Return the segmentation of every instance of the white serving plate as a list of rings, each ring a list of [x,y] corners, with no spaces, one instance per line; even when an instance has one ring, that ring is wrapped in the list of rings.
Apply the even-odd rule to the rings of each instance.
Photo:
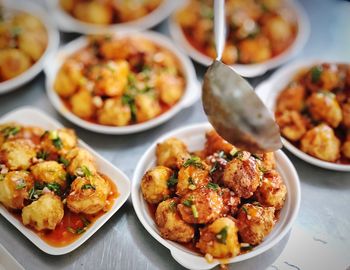
[[[298,26],[298,32],[295,40],[292,45],[279,55],[261,63],[253,64],[234,64],[230,66],[241,75],[247,77],[253,77],[263,75],[267,71],[275,68],[285,63],[294,57],[298,52],[302,50],[308,39],[310,31],[310,24],[307,16],[304,10],[296,0],[284,0],[288,9],[296,18]],[[192,58],[199,63],[205,66],[209,66],[214,60],[200,52],[189,43],[179,25],[176,21],[174,14],[169,21],[170,33],[174,41],[187,52],[190,56]]]
[[[53,23],[50,19],[47,13],[39,6],[32,1],[29,2],[24,0],[4,0],[0,3],[7,9],[13,10],[15,12],[25,12],[33,15],[40,19],[46,28],[48,37],[48,42],[47,47],[40,59],[36,62],[27,70],[18,76],[6,81],[0,83],[0,95],[14,90],[28,82],[32,79],[42,70],[44,65],[53,55],[57,49],[59,44],[59,34],[55,27]]]
[[[156,165],[156,157],[155,152],[157,143],[162,142],[168,138],[175,137],[184,141],[191,151],[203,149],[205,141],[205,132],[213,128],[208,123],[201,123],[174,130],[157,139],[148,149],[139,161],[134,174],[132,182],[132,202],[137,215],[140,221],[148,232],[159,242],[168,249],[175,260],[183,266],[190,269],[201,270],[211,269],[221,263],[232,264],[232,268],[236,270],[251,269],[264,269],[274,262],[263,256],[271,249],[278,246],[282,248],[275,252],[282,252],[283,248],[283,241],[287,238],[290,231],[299,211],[300,199],[300,187],[298,175],[293,165],[284,153],[280,150],[276,152],[277,169],[281,175],[287,188],[288,192],[287,198],[284,206],[281,212],[280,218],[272,231],[259,246],[250,252],[230,259],[220,260],[215,259],[212,263],[208,263],[204,257],[185,248],[181,245],[169,240],[162,238],[143,198],[140,188],[140,182],[145,172]]]
[[[293,78],[301,69],[306,68],[319,63],[328,62],[333,62],[329,60],[313,60],[309,59],[311,60],[297,61],[292,63],[286,66],[279,70],[275,73],[267,80],[258,85],[255,91],[270,111],[274,114],[275,110],[276,101],[279,94],[288,84]],[[310,155],[305,153],[291,143],[287,139],[282,138],[282,142],[285,147],[296,156],[305,161],[316,166],[330,170],[350,172],[350,165],[342,164],[338,164],[321,160]]]
[[[93,223],[84,234],[74,242],[64,247],[54,247],[49,245],[44,241],[34,232],[25,226],[11,214],[8,211],[1,203],[0,206],[0,214],[4,217],[23,234],[35,245],[44,252],[53,255],[62,255],[70,252],[76,249],[92,236],[99,228],[110,219],[125,202],[129,196],[131,187],[128,177],[119,169],[114,166],[82,141],[78,140],[79,147],[88,150],[94,157],[100,172],[101,172],[108,176],[116,185],[120,195],[116,199],[112,208]],[[5,115],[0,118],[0,123],[9,122],[14,121],[24,125],[32,125],[47,129],[53,129],[62,128],[63,126],[55,120],[49,117],[43,112],[31,107],[22,107],[11,112]]]
[[[60,98],[53,88],[53,84],[57,73],[59,69],[66,59],[73,53],[78,51],[87,45],[88,41],[86,37],[81,37],[69,43],[61,48],[51,62],[47,64],[45,68],[46,78],[46,91],[51,102],[58,112],[59,112],[66,118],[75,124],[81,127],[98,133],[111,134],[129,134],[143,131],[164,123],[180,111],[192,105],[199,99],[201,92],[201,88],[196,76],[195,70],[193,65],[189,58],[179,51],[176,47],[168,38],[161,34],[150,31],[133,33],[132,34],[149,40],[169,50],[178,58],[186,80],[186,85],[184,93],[180,100],[170,109],[164,113],[146,122],[142,123],[119,127],[102,125],[89,122],[80,118],[68,110],[61,100]],[[116,34],[122,37],[130,36],[130,33],[125,32],[121,33]]]
[[[65,11],[59,4],[59,0],[46,0],[54,16],[61,31],[68,32],[75,32],[83,34],[99,34],[105,32],[127,31],[136,30],[143,30],[151,28],[155,26],[168,17],[171,13],[177,7],[178,3],[175,1],[168,0],[164,0],[162,4],[157,8],[153,11],[145,16],[135,20],[127,22],[108,25],[98,25],[81,21],[75,18]]]

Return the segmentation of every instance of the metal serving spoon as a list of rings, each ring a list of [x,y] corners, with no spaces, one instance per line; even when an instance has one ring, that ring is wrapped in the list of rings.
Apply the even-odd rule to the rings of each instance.
[[[282,147],[279,128],[273,119],[270,113],[263,103],[255,93],[250,84],[230,67],[222,63],[221,60],[225,42],[226,29],[225,24],[225,13],[224,0],[214,0],[214,29],[217,57],[207,71],[204,77],[202,98],[204,110],[207,115],[209,121],[220,135],[230,143],[241,149],[254,153],[261,153],[274,151]]]

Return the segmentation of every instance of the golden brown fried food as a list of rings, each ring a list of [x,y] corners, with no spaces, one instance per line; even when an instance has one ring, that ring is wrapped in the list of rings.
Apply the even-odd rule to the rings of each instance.
[[[272,57],[270,42],[267,38],[261,36],[253,39],[246,39],[242,41],[238,44],[238,48],[240,53],[239,55],[239,59],[241,63],[246,64],[266,61],[267,60]]]
[[[105,101],[102,108],[98,111],[98,119],[99,123],[106,125],[120,126],[124,126],[128,125],[128,124],[132,118],[132,114],[129,106],[123,103],[121,99],[114,99],[110,98]]]
[[[41,30],[34,32],[21,32],[18,38],[18,48],[22,51],[34,61],[38,61],[45,51],[47,46],[47,34],[45,30],[39,31]]]
[[[8,80],[13,78],[21,74],[28,69],[31,65],[32,64],[30,59],[25,53],[18,49],[12,48],[8,48],[10,49],[2,49],[0,52],[0,81]]]
[[[65,154],[70,150],[77,146],[77,138],[75,133],[74,130],[66,128],[60,128],[62,129],[52,130],[48,131],[43,134],[41,138],[41,145],[42,149],[50,153],[61,154]]]
[[[150,95],[146,94],[139,94],[135,96],[136,116],[137,122],[144,122],[153,118],[154,118],[161,113],[161,108],[159,103],[157,99],[154,97]]]
[[[2,144],[0,148],[0,163],[4,163],[8,169],[13,170],[26,170],[33,164],[33,160],[36,156],[36,149],[34,144],[30,140],[22,139],[13,140],[7,141]]]
[[[67,172],[71,175],[79,176],[83,176],[87,173],[88,174],[93,174],[93,175],[97,173],[97,170],[94,158],[87,150],[80,148],[77,147],[69,151],[65,157],[69,163],[67,168]]]
[[[286,198],[287,193],[287,189],[280,176],[276,170],[272,170],[265,173],[262,181],[260,185],[256,191],[254,195],[258,202],[265,206],[273,207],[277,210],[282,209]]]
[[[63,165],[55,161],[45,161],[43,162],[37,163],[37,164],[31,167],[31,172],[35,180],[46,183],[54,183],[59,184],[63,190],[66,186],[66,173],[64,168]]]
[[[287,88],[280,93],[277,99],[277,106],[276,110],[281,112],[289,110],[296,111],[301,111],[303,108],[304,104],[305,92],[305,88],[302,84],[298,83],[291,83]]]
[[[73,11],[74,16],[79,20],[89,23],[95,24],[106,25],[111,23],[112,22],[113,14],[112,10],[106,5],[98,1],[90,1],[88,2],[78,2],[75,7]]]
[[[343,119],[342,123],[346,128],[350,129],[350,100],[349,100],[343,104],[342,104],[341,108],[342,106],[342,117],[343,115],[342,119]]]
[[[54,230],[59,222],[60,223],[64,215],[64,209],[63,204],[61,200],[58,196],[51,194],[53,193],[48,193],[41,196],[38,200],[33,202],[27,206],[22,209],[22,220],[24,225],[28,225],[34,228],[35,230],[40,231],[47,229],[50,230]]]
[[[12,171],[5,174],[0,174],[0,202],[3,203],[5,207],[13,209],[22,209],[24,206],[24,202],[28,197],[28,191],[32,188],[33,184],[33,180],[29,172],[25,171]]]
[[[172,198],[173,199],[168,199],[160,203],[157,208],[155,215],[155,220],[159,230],[161,234],[164,238],[182,243],[188,243],[193,239],[194,235],[194,228],[182,220],[179,214],[177,209],[178,199]]]
[[[238,231],[237,227],[235,223],[232,219],[223,217],[216,220],[214,222],[203,229],[200,230],[200,237],[198,242],[195,246],[204,254],[209,254],[216,258],[225,258],[234,257],[238,255],[240,251],[240,244],[238,241]]]
[[[288,139],[292,141],[296,141],[300,140],[307,130],[306,129],[306,122],[302,115],[299,112],[295,111],[290,111],[286,110],[286,111],[276,113],[276,120],[278,124],[280,127],[282,135]]]
[[[222,211],[222,215],[225,216],[231,215],[231,216],[235,215],[238,210],[238,207],[241,202],[241,200],[239,196],[235,195],[235,193],[229,189],[228,188],[224,188],[220,190],[222,195],[223,203],[224,206]]]
[[[223,176],[223,184],[227,187],[234,191],[236,195],[240,197],[247,198],[251,197],[257,188],[260,182],[260,179],[262,174],[260,170],[257,162],[255,158],[251,156],[250,152],[243,151],[237,152],[237,157],[228,162],[225,168]]]
[[[222,211],[223,207],[223,201],[221,196],[215,191],[209,188],[204,187],[199,189],[189,192],[181,198],[180,203],[177,207],[183,220],[188,223],[195,224],[202,224],[209,223],[213,221],[219,217]]]
[[[341,148],[342,153],[345,157],[350,159],[350,142],[349,140],[345,142],[344,143]]]
[[[227,154],[236,152],[237,150],[233,145],[229,143],[221,137],[219,135],[215,130],[212,130],[208,132],[207,131],[206,136],[205,151],[206,155],[210,155],[220,151],[224,151]]]
[[[340,140],[336,137],[332,128],[325,124],[321,124],[311,129],[305,134],[301,140],[301,150],[311,155],[323,160],[333,162],[337,160],[340,156]]]
[[[275,218],[274,213],[275,209],[272,207],[266,207],[250,204],[248,203],[243,205],[240,209],[238,213],[237,219],[237,223],[240,236],[243,242],[248,243],[251,245],[257,245],[261,243],[265,237],[272,230],[275,223]]]
[[[156,152],[157,160],[157,164],[172,168],[179,168],[190,156],[187,147],[182,141],[175,138],[170,138],[161,143],[157,144]]]
[[[260,154],[255,154],[256,157],[261,160],[261,165],[262,169],[267,170],[267,171],[272,170],[276,168],[276,163],[275,156],[274,152],[270,152],[266,153]]]
[[[159,76],[156,83],[157,87],[158,90],[159,88],[159,94],[160,100],[166,104],[171,106],[178,102],[181,97],[182,97],[184,90],[184,81],[183,79],[178,77],[171,74],[165,74],[165,73],[160,76]]]
[[[172,170],[164,166],[157,166],[147,171],[143,177],[141,183],[141,190],[144,197],[146,201],[152,204],[158,203],[169,197],[170,193],[168,186],[168,182],[171,177],[173,173]]]
[[[90,173],[84,172],[84,176],[76,178],[71,185],[71,191],[67,198],[67,205],[69,209],[73,212],[77,213],[94,214],[104,209],[107,203],[107,197],[110,192],[111,188],[108,182],[104,178],[97,174],[93,175]]]
[[[93,116],[94,110],[93,98],[90,92],[85,89],[82,89],[70,97],[70,102],[71,108],[73,113],[82,118],[88,119]]]

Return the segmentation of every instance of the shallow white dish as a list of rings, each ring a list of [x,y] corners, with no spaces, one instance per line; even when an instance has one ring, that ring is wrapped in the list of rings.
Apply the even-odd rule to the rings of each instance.
[[[199,99],[201,92],[200,84],[197,79],[193,64],[187,56],[180,52],[177,48],[168,38],[161,34],[150,31],[144,32],[136,32],[132,34],[149,40],[171,51],[178,59],[184,74],[186,80],[186,84],[184,93],[180,100],[170,109],[164,113],[146,122],[142,123],[119,127],[108,126],[92,123],[82,119],[75,115],[67,109],[52,87],[57,73],[59,69],[67,57],[73,53],[78,51],[87,45],[88,41],[86,37],[81,37],[69,43],[60,49],[51,62],[47,64],[45,68],[46,78],[46,88],[49,99],[54,106],[62,115],[75,124],[81,127],[95,132],[109,134],[127,134],[139,132],[156,126],[168,120],[183,109],[191,106]],[[130,33],[123,32],[116,34],[121,37],[130,36]]]
[[[130,182],[127,176],[119,169],[114,166],[92,149],[85,143],[79,139],[78,143],[79,147],[88,150],[94,157],[100,172],[104,173],[106,175],[116,184],[119,194],[118,198],[116,199],[112,208],[94,222],[84,234],[74,242],[64,247],[54,247],[49,245],[44,241],[34,232],[25,226],[17,219],[0,203],[0,214],[4,217],[23,234],[35,245],[44,252],[53,255],[62,255],[70,252],[76,249],[92,236],[100,227],[110,219],[125,202],[129,196],[130,192]],[[32,125],[44,128],[45,129],[55,129],[60,128],[63,126],[55,120],[49,117],[43,112],[31,107],[22,107],[11,112],[5,115],[0,118],[0,123],[14,121],[26,125]]]
[[[47,47],[45,51],[39,60],[27,70],[18,76],[9,80],[0,83],[0,95],[14,90],[28,82],[32,79],[42,70],[44,65],[53,55],[57,49],[59,44],[59,34],[54,25],[48,16],[47,12],[46,12],[39,6],[31,1],[29,4],[28,1],[20,0],[4,0],[0,3],[6,8],[4,9],[9,9],[15,12],[25,12],[33,15],[40,19],[46,28],[48,37],[48,42]]]
[[[163,142],[166,138],[175,137],[184,141],[191,151],[203,149],[205,140],[205,132],[212,128],[208,123],[193,125],[175,130],[164,135],[156,140],[145,153],[139,161],[134,174],[132,184],[132,202],[137,215],[140,221],[148,232],[160,243],[170,250],[172,256],[178,263],[187,268],[199,270],[210,269],[221,263],[230,264],[234,264],[233,268],[237,270],[246,269],[264,269],[273,262],[261,259],[263,254],[278,245],[281,246],[283,241],[287,238],[289,233],[298,213],[300,202],[300,188],[298,176],[294,167],[285,154],[280,150],[276,152],[277,168],[283,179],[287,187],[288,193],[286,201],[281,213],[280,218],[274,229],[262,243],[249,253],[225,260],[214,260],[213,263],[208,263],[204,257],[185,248],[181,245],[169,240],[162,238],[143,198],[140,188],[140,182],[145,172],[156,165],[156,157],[155,152],[157,143]],[[259,260],[253,260],[259,257]]]
[[[288,65],[279,70],[275,73],[267,80],[263,82],[256,87],[256,92],[265,104],[270,111],[274,114],[275,110],[276,101],[279,94],[288,84],[293,78],[302,68],[306,68],[318,63],[327,62],[331,62],[328,60],[305,60],[303,61],[298,61]],[[350,165],[338,164],[321,160],[305,153],[296,147],[286,139],[282,138],[283,145],[291,152],[298,157],[303,160],[313,165],[327,169],[339,171],[350,171]]]
[[[231,65],[235,70],[239,74],[246,77],[253,77],[263,75],[267,71],[275,68],[285,63],[295,56],[298,52],[302,50],[308,39],[310,31],[310,24],[307,16],[304,10],[296,0],[285,0],[288,10],[295,15],[298,26],[298,32],[295,40],[289,48],[279,55],[261,63],[253,64],[237,64]],[[170,29],[170,33],[175,42],[187,52],[194,60],[203,65],[208,66],[213,62],[213,59],[200,52],[190,44],[190,43],[186,38],[178,23],[176,21],[174,14],[170,19],[169,25]]]
[[[176,1],[164,0],[162,4],[157,8],[150,13],[145,16],[135,20],[127,22],[108,25],[98,25],[84,22],[77,19],[72,16],[63,9],[60,5],[58,0],[46,0],[54,16],[60,30],[67,32],[75,32],[85,34],[96,34],[106,32],[126,31],[135,30],[143,30],[151,28],[158,24],[169,16],[173,10],[177,7]]]

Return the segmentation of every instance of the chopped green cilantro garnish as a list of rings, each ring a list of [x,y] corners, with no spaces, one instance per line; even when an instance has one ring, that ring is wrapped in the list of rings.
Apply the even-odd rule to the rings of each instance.
[[[175,187],[175,186],[178,182],[178,180],[176,175],[175,173],[168,179],[167,184],[167,185],[169,188],[174,187]]]
[[[175,201],[171,201],[173,202],[170,202],[169,207],[169,208],[173,213],[176,209],[176,207],[177,203]]]
[[[48,158],[49,154],[49,152],[43,150],[37,153],[37,158],[45,160]]]
[[[312,83],[318,83],[320,79],[321,75],[323,71],[323,70],[322,66],[316,66],[312,67],[312,68],[310,72],[311,72],[311,77]]]
[[[182,204],[188,207],[191,207],[193,202],[191,201],[193,200],[187,199],[185,200],[184,200]]]
[[[200,158],[196,156],[195,156],[191,157],[192,158],[186,160],[186,161],[183,165],[183,167],[188,168],[186,167],[192,166],[202,169],[204,169],[204,165],[202,163]]]
[[[92,173],[87,166],[83,165],[81,168],[83,172],[85,177],[91,177],[92,175]]]
[[[224,228],[220,230],[220,232],[216,234],[216,237],[217,241],[223,244],[226,244],[226,241],[228,233],[228,228],[226,225]]]
[[[196,218],[196,220],[199,216],[197,209],[195,205],[191,205],[192,215],[193,213],[194,218]]]
[[[18,181],[17,179],[16,190],[18,190],[22,189],[26,187],[26,183],[23,179],[19,179]]]
[[[14,136],[20,131],[20,127],[16,126],[11,126],[13,127],[6,127],[0,131],[4,135],[5,139],[10,138],[8,137]]]
[[[61,192],[61,186],[59,184],[55,183],[47,183],[46,186],[48,189],[59,195]]]
[[[95,186],[94,186],[90,184],[85,184],[80,188],[83,190],[87,189],[91,189],[96,190]]]
[[[247,215],[248,213],[247,209],[244,207],[244,206],[240,208],[246,213]]]
[[[215,191],[217,191],[219,187],[219,185],[215,183],[209,182],[207,185],[207,187]]]
[[[69,163],[69,161],[62,156],[59,156],[58,161],[58,162],[62,164],[66,167],[68,167]]]

